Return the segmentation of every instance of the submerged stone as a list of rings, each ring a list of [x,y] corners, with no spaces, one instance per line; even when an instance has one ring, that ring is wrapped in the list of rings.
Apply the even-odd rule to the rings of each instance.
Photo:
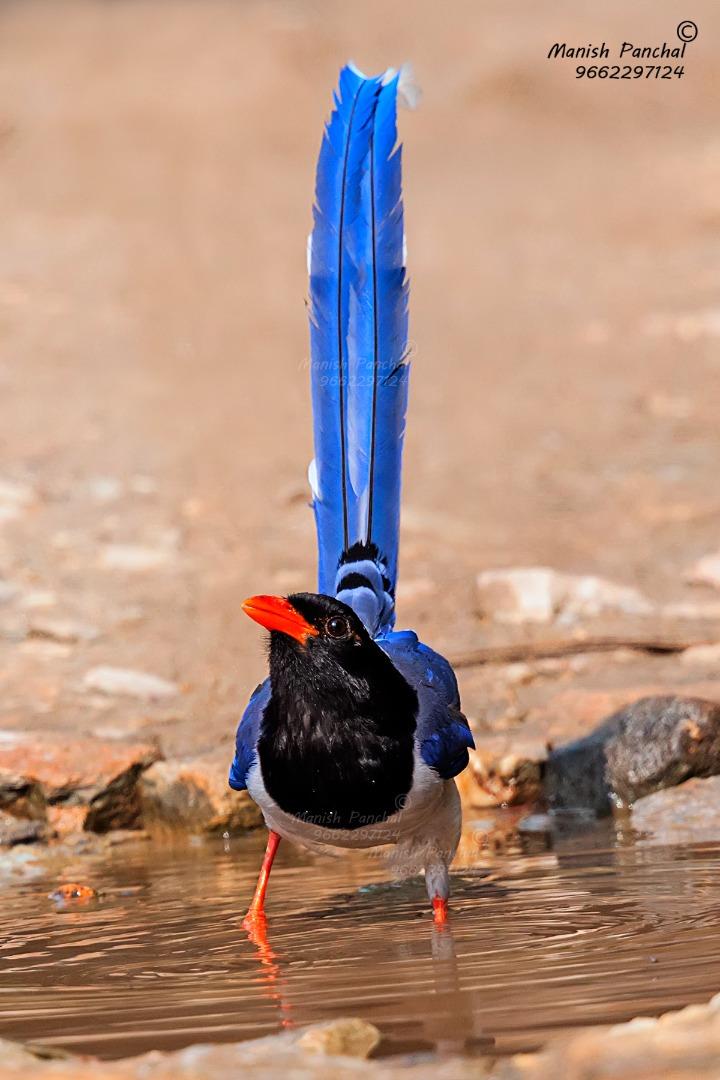
[[[65,905],[71,903],[86,903],[97,898],[98,894],[94,888],[80,883],[67,883],[61,885],[49,894],[48,898],[53,901]]]

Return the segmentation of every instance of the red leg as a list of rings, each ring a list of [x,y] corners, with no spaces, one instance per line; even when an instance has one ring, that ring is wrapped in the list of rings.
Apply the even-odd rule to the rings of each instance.
[[[246,929],[252,929],[265,918],[264,904],[271,868],[281,839],[280,835],[270,830],[266,850],[252,902],[243,923]]]
[[[448,917],[448,903],[446,899],[436,896],[432,901],[434,923],[437,925],[442,925],[446,924]]]

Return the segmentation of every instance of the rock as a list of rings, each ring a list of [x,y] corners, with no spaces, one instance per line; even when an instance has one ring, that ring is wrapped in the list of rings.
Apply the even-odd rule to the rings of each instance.
[[[4,768],[0,768],[0,809],[8,812],[17,817],[32,820],[45,820],[46,816],[45,797],[39,784],[29,777],[25,776]]]
[[[44,795],[39,785],[30,778],[6,769],[0,769],[0,846],[12,846],[16,844],[36,842],[46,838],[49,830]]]
[[[17,844],[38,842],[47,838],[47,823],[43,820],[30,820],[17,817],[3,810],[0,810],[0,846],[13,846]]]
[[[20,592],[19,587],[13,583],[4,580],[0,580],[0,604],[5,604],[17,599]]]
[[[617,612],[625,615],[640,616],[652,615],[655,609],[654,605],[635,588],[619,584],[594,576],[579,576],[563,575],[560,587],[562,595],[559,614],[560,618],[568,620],[583,617],[593,617],[606,612]]]
[[[720,601],[702,602],[673,602],[662,605],[658,613],[663,619],[672,620],[715,620],[720,619]]]
[[[683,342],[694,341],[704,337],[714,338],[720,336],[720,309],[709,308],[679,313],[661,312],[654,312],[646,316],[641,323],[641,332],[653,337],[664,336],[673,336]]]
[[[538,676],[538,666],[524,661],[518,661],[504,665],[499,669],[498,674],[499,678],[508,685],[515,686],[523,685],[531,683]]]
[[[31,590],[23,594],[19,599],[19,606],[26,610],[34,610],[53,608],[57,602],[57,598],[56,594],[49,590],[37,589],[39,590]]]
[[[12,738],[0,740],[0,768],[12,772],[22,771],[25,777],[39,786],[46,801],[53,808],[76,808],[71,817],[71,832],[81,823],[86,830],[101,832],[119,828],[137,828],[142,820],[137,786],[140,774],[161,756],[156,746],[145,744],[125,744],[44,732],[40,735],[12,732]],[[56,816],[52,824],[57,825],[62,819]]]
[[[471,808],[483,808],[504,804],[513,805],[534,801],[541,793],[542,770],[549,754],[553,749],[590,735],[610,715],[644,697],[673,694],[667,686],[648,685],[627,687],[611,691],[583,690],[566,690],[553,696],[546,704],[529,709],[522,724],[506,730],[475,731],[477,753],[470,755],[470,767],[458,778],[463,804]],[[703,680],[682,688],[687,695],[720,702],[720,681]]]
[[[175,697],[180,691],[177,684],[155,675],[134,670],[104,665],[90,669],[83,678],[84,689],[110,695],[128,696],[145,700],[161,700]]]
[[[37,499],[36,493],[32,487],[26,484],[7,480],[0,480],[0,522],[13,521],[21,517]]]
[[[47,896],[47,900],[51,900],[58,904],[68,904],[75,900],[85,905],[90,900],[97,900],[97,892],[90,885],[81,885],[76,881],[72,881],[64,885],[60,885]]]
[[[476,752],[470,752],[470,766],[458,779],[463,804],[474,809],[500,805],[515,805],[533,802],[542,795],[542,768],[553,746],[590,731],[611,712],[639,696],[636,689],[615,692],[581,691],[565,691],[552,697],[546,705],[530,710],[524,722],[514,729],[475,734]]]
[[[98,628],[88,623],[73,619],[46,615],[35,615],[29,620],[28,633],[30,637],[45,639],[60,642],[88,642],[96,640],[100,635]]]
[[[490,809],[482,816],[465,816],[460,844],[458,851],[461,864],[469,867],[476,863],[479,854],[486,853],[496,855],[520,852],[519,825],[526,813],[526,808],[508,807]]]
[[[119,627],[136,626],[143,622],[144,616],[144,611],[139,605],[129,605],[118,609],[111,615],[112,625]]]
[[[215,833],[220,832],[241,833],[260,826],[263,819],[259,810],[246,791],[238,792],[229,788],[227,781],[229,756],[212,755],[185,761],[160,761],[153,765],[141,778],[140,787],[143,820],[147,828],[176,829],[197,833]]]
[[[544,623],[556,619],[567,622],[583,617],[593,617],[609,611],[638,616],[651,615],[656,608],[635,588],[617,584],[595,576],[579,576],[566,574],[544,567],[484,571],[477,576],[477,583],[481,613],[500,622],[512,623],[533,622]]]
[[[641,1017],[611,1028],[591,1029],[557,1040],[538,1055],[521,1055],[511,1059],[492,1075],[501,1080],[640,1080],[717,1080],[720,1055],[720,994],[705,1005],[691,1005],[677,1012],[667,1013],[659,1018]]]
[[[656,792],[638,800],[633,807],[632,822],[634,829],[650,836],[643,838],[640,842],[668,845],[704,842],[714,842],[720,840],[720,775],[707,778],[693,778],[676,787]]]
[[[48,898],[54,902],[60,904],[65,905],[73,903],[87,904],[91,900],[97,899],[98,894],[94,888],[83,884],[72,882],[74,883],[66,883],[59,886],[49,894]]]
[[[31,656],[36,659],[47,660],[63,659],[71,655],[72,651],[67,644],[46,638],[34,637],[29,637],[18,645],[18,652]]]
[[[108,544],[102,550],[99,563],[102,568],[142,572],[154,569],[160,569],[170,566],[176,559],[175,553],[170,546],[153,547],[149,546],[128,544]]]
[[[543,746],[527,752],[521,743],[516,749],[510,749],[509,745],[514,740],[502,739],[480,743],[476,752],[470,751],[470,767],[457,778],[463,804],[468,807],[478,809],[494,806],[523,804],[533,802],[542,795],[541,767],[539,763],[546,753]]]
[[[223,1080],[241,1076],[261,1080],[275,1080],[279,1075],[298,1080],[354,1080],[363,1076],[380,1080],[552,1080],[717,1080],[720,1055],[720,994],[705,1005],[693,1005],[657,1018],[643,1017],[612,1027],[590,1028],[555,1038],[541,1052],[491,1060],[443,1057],[435,1062],[414,1058],[397,1061],[368,1061],[304,1049],[303,1040],[323,1039],[313,1033],[331,1025],[321,1025],[239,1043],[193,1045],[172,1053],[154,1052],[134,1058],[108,1062],[80,1056],[43,1062],[28,1050],[16,1044],[0,1040],[0,1065],[4,1074],[28,1080],[190,1080]],[[337,1020],[333,1024],[363,1028],[377,1030],[362,1020]]]
[[[676,696],[656,696],[641,699],[615,713],[588,736],[562,746],[550,753],[544,772],[544,792],[553,808],[589,807],[599,813],[608,813],[614,803],[630,804],[652,792],[677,785],[691,776],[711,776],[720,772],[720,706],[714,702]]]
[[[0,1038],[0,1068],[9,1075],[26,1076],[29,1072],[35,1075],[34,1067],[39,1065],[37,1056],[20,1044]]]
[[[239,1043],[192,1045],[170,1053],[156,1051],[134,1058],[105,1062],[95,1058],[74,1056],[46,1062],[37,1059],[40,1052],[50,1057],[51,1051],[38,1050],[35,1056],[16,1044],[0,1041],[0,1076],[17,1076],[19,1080],[93,1080],[227,1080],[242,1077],[254,1080],[276,1080],[279,1076],[293,1080],[355,1080],[366,1077],[376,1080],[482,1080],[490,1076],[489,1069],[478,1059],[466,1060],[445,1056],[439,1061],[430,1062],[401,1059],[399,1063],[362,1060],[371,1041],[378,1041],[379,1033],[374,1026],[360,1019],[342,1019]],[[337,1045],[344,1050],[338,1054]]]
[[[699,645],[693,646],[685,650],[680,656],[681,663],[691,666],[705,666],[715,668],[720,667],[720,642],[715,644]]]
[[[715,588],[720,588],[720,552],[715,552],[703,556],[687,569],[684,576],[686,581],[691,584],[709,585]]]
[[[343,1018],[311,1026],[299,1036],[296,1045],[303,1050],[318,1054],[347,1056],[366,1059],[374,1048],[379,1044],[381,1036],[379,1030],[373,1025],[359,1018]]]
[[[98,476],[90,479],[87,484],[88,493],[96,502],[103,503],[108,503],[113,502],[119,499],[123,493],[123,485],[121,481],[115,477],[105,476]]]
[[[477,586],[482,614],[501,622],[549,622],[556,613],[555,572],[546,568],[527,568],[529,569],[490,570],[480,573],[477,578]]]
[[[36,500],[36,494],[34,490],[30,485],[5,479],[0,479],[0,502],[16,504],[22,506],[28,506]]]
[[[111,781],[106,788],[97,794],[90,803],[84,823],[84,830],[91,832],[104,833],[122,829],[139,829],[142,824],[142,811],[137,786],[141,768],[136,765]]]
[[[63,838],[83,833],[88,812],[87,803],[76,805],[57,804],[48,806],[47,813],[49,828],[54,835]]]

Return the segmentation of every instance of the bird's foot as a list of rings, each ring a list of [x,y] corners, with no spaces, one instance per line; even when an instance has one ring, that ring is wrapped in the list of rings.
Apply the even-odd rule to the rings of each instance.
[[[265,912],[262,907],[255,907],[251,905],[243,920],[242,926],[253,940],[256,937],[265,939],[267,926],[267,920]]]
[[[438,926],[445,925],[448,920],[448,901],[444,898],[435,896],[432,901],[434,925]]]

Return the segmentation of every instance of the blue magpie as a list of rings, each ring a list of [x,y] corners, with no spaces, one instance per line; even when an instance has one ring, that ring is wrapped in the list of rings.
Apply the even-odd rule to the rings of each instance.
[[[462,809],[454,779],[467,765],[473,735],[461,710],[456,678],[450,664],[409,630],[394,630],[399,535],[401,463],[408,390],[408,304],[401,183],[401,149],[397,143],[396,110],[403,72],[366,77],[350,64],[342,69],[331,118],[325,128],[317,168],[313,231],[309,241],[311,380],[315,457],[309,470],[319,551],[318,593],[249,597],[243,611],[269,631],[269,675],[252,696],[239,725],[229,785],[247,790],[262,810],[269,833],[268,847],[245,925],[251,928],[264,920],[264,899],[273,858],[282,837],[314,850],[392,846],[396,866],[404,875],[423,870],[436,923],[446,922],[450,864],[459,842]]]

